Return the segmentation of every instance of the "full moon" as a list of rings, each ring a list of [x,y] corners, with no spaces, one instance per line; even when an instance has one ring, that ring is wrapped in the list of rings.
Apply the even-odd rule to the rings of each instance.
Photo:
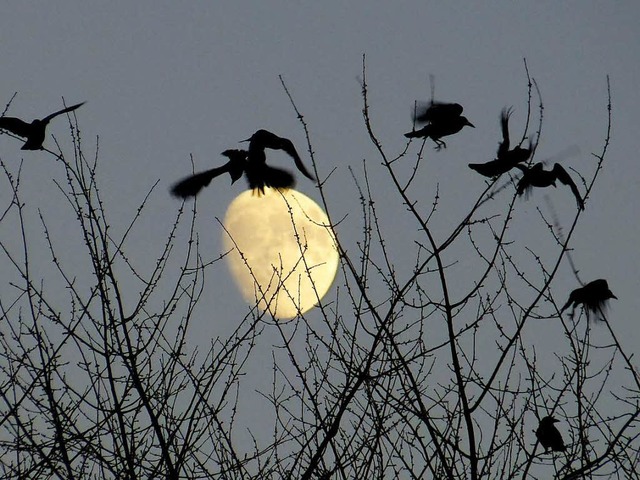
[[[292,318],[313,308],[328,291],[336,275],[339,259],[334,236],[327,216],[321,207],[309,197],[292,189],[280,190],[265,188],[265,195],[258,196],[249,189],[237,196],[230,204],[224,218],[223,243],[230,271],[244,298],[251,303],[281,319]]]

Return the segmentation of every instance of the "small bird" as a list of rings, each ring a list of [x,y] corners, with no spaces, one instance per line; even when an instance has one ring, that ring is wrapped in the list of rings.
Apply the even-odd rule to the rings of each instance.
[[[578,305],[582,304],[585,308],[588,314],[592,312],[596,313],[606,308],[609,298],[618,299],[610,290],[606,279],[597,279],[571,292],[568,300],[561,310],[561,313],[572,305],[574,310]]]
[[[562,452],[567,450],[560,433],[554,424],[560,421],[550,416],[546,416],[540,420],[539,425],[535,433],[538,440],[545,450],[545,454],[550,449],[556,452]]]
[[[222,154],[230,159],[225,165],[201,172],[187,177],[173,185],[170,192],[175,196],[185,199],[191,196],[195,197],[199,193],[202,188],[209,185],[214,178],[224,173],[229,173],[232,184],[240,178],[245,171],[247,163],[247,152],[244,150],[225,150]]]
[[[532,142],[529,143],[529,148],[523,148],[519,145],[510,150],[510,140],[508,122],[512,112],[511,109],[504,108],[501,113],[500,121],[503,139],[499,146],[496,159],[485,163],[479,164],[474,163],[467,166],[484,176],[489,177],[496,177],[507,172],[519,164],[528,160],[531,155],[533,149]]]
[[[414,123],[427,123],[423,128],[403,134],[408,138],[431,138],[436,144],[436,151],[446,147],[446,143],[440,138],[457,133],[465,126],[475,127],[466,117],[462,116],[463,107],[459,104],[455,103],[443,103],[431,101],[420,108],[419,112],[414,113]]]
[[[517,194],[521,196],[524,192],[528,195],[533,187],[541,187],[556,186],[556,180],[559,180],[562,184],[569,185],[576,199],[579,208],[584,211],[584,202],[581,197],[577,187],[565,169],[560,164],[556,163],[551,171],[547,171],[543,169],[543,163],[539,162],[530,168],[519,164],[514,165],[524,172],[524,173],[517,186]]]
[[[0,117],[0,128],[8,131],[18,136],[25,138],[27,140],[21,148],[23,150],[38,150],[43,149],[43,143],[45,139],[46,131],[47,126],[52,119],[59,115],[73,111],[81,106],[86,102],[83,102],[53,113],[42,119],[34,119],[31,123],[27,123],[20,119],[13,117]]]

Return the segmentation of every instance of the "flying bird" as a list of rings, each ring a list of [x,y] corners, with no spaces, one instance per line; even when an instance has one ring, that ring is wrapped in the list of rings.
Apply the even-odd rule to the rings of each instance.
[[[309,179],[315,180],[315,178],[306,168],[293,144],[289,139],[278,136],[264,129],[259,129],[248,139],[242,141],[249,142],[249,148],[247,154],[247,163],[245,167],[245,174],[248,182],[251,189],[259,191],[259,194],[264,193],[264,187],[281,188],[292,188],[295,184],[295,177],[289,171],[267,165],[265,149],[282,150],[294,159],[294,162],[298,170]]]
[[[496,177],[507,172],[519,164],[528,160],[531,155],[533,147],[531,141],[528,148],[524,148],[519,145],[510,150],[510,139],[508,123],[513,110],[505,108],[501,113],[500,120],[503,140],[499,145],[496,159],[482,164],[472,163],[467,166],[484,176],[489,177]]]
[[[568,300],[561,310],[561,313],[572,305],[572,310],[581,304],[585,307],[588,315],[591,312],[596,313],[606,308],[609,298],[618,299],[611,291],[605,279],[597,279],[571,292]]]
[[[199,193],[202,188],[209,185],[212,180],[223,173],[229,173],[232,184],[240,178],[245,171],[247,162],[247,152],[243,150],[225,150],[222,154],[230,159],[225,165],[201,172],[187,177],[173,185],[170,192],[175,196],[185,199],[191,196],[195,197]]]
[[[422,106],[415,112],[414,119],[415,123],[426,123],[426,125],[420,129],[404,134],[406,138],[431,138],[436,144],[436,151],[446,147],[446,143],[440,138],[458,133],[465,126],[475,127],[466,117],[462,116],[463,108],[460,104],[454,103],[444,103],[432,101]]]
[[[36,119],[29,123],[14,117],[0,117],[0,128],[8,131],[18,136],[25,138],[27,140],[21,148],[23,150],[39,150],[43,148],[43,143],[45,139],[46,131],[47,126],[52,119],[59,115],[73,111],[81,106],[86,102],[83,102],[53,113],[42,119]]]
[[[524,192],[528,195],[533,187],[541,187],[556,186],[556,180],[559,180],[562,184],[569,185],[576,199],[579,208],[584,211],[584,202],[580,195],[578,188],[565,169],[560,164],[556,163],[551,171],[547,171],[543,169],[543,163],[539,162],[530,168],[517,164],[515,166],[524,172],[524,173],[517,186],[517,194],[521,196]]]
[[[546,416],[540,420],[539,425],[535,433],[538,440],[544,448],[546,453],[550,449],[556,452],[562,452],[567,450],[560,433],[554,424],[560,421],[550,416]]]

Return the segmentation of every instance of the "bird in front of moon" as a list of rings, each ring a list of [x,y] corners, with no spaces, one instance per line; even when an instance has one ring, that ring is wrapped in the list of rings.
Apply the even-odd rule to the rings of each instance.
[[[47,116],[41,119],[34,119],[30,124],[18,118],[1,116],[0,119],[0,128],[8,131],[18,136],[27,139],[21,149],[24,150],[39,150],[43,149],[43,144],[45,139],[47,126],[52,119],[59,115],[73,111],[82,106],[85,102],[68,107]]]
[[[227,150],[221,153],[229,158],[229,162],[222,166],[194,174],[179,181],[172,186],[171,192],[174,196],[185,199],[196,195],[216,177],[224,173],[230,173],[232,184],[244,174],[251,189],[263,194],[265,187],[280,189],[292,188],[295,184],[295,177],[289,171],[268,165],[266,161],[265,149],[274,149],[283,150],[293,158],[296,166],[301,173],[311,180],[315,180],[304,165],[292,142],[288,139],[276,135],[266,130],[262,129],[257,131],[248,139],[249,145],[248,151],[242,150]]]
[[[254,196],[249,189],[237,196],[229,206],[224,218],[223,242],[230,271],[245,300],[279,319],[290,319],[306,312],[316,306],[332,285],[339,263],[339,256],[334,235],[324,210],[310,198],[292,189],[280,190],[267,187],[263,196]]]

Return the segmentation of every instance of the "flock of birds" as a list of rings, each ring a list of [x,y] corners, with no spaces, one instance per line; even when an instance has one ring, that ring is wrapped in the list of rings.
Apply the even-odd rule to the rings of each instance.
[[[251,189],[264,193],[265,186],[279,189],[292,188],[295,184],[295,177],[291,172],[266,164],[266,149],[281,150],[293,158],[295,165],[302,174],[314,182],[314,176],[307,170],[293,144],[289,139],[278,136],[262,128],[243,142],[249,142],[248,150],[234,149],[225,150],[222,154],[230,160],[224,165],[188,176],[173,185],[170,192],[175,196],[184,199],[194,197],[216,177],[225,173],[230,175],[232,184],[244,175]],[[516,187],[518,195],[527,194],[535,187],[542,188],[555,185],[556,181],[569,186],[575,197],[579,208],[584,210],[584,202],[577,187],[566,170],[557,162],[551,170],[545,170],[542,162],[531,166],[523,165],[531,156],[534,148],[531,140],[525,148],[520,144],[512,148],[508,125],[512,110],[503,108],[500,118],[502,137],[495,160],[484,163],[473,163],[468,166],[485,177],[495,178],[517,167],[523,174]],[[432,138],[438,151],[447,146],[441,138],[458,133],[465,126],[475,127],[466,117],[462,116],[463,108],[460,104],[431,101],[421,106],[414,114],[414,124],[424,124],[423,128],[406,133],[406,138]],[[46,129],[51,120],[60,115],[74,111],[85,103],[84,101],[28,123],[18,118],[4,116],[0,117],[0,128],[26,140],[21,150],[41,150],[46,136]],[[576,307],[582,305],[588,315],[601,313],[606,307],[608,300],[616,297],[611,291],[606,280],[598,279],[572,291],[560,314],[572,306],[572,315]],[[550,416],[542,418],[536,431],[536,437],[544,449],[561,452],[567,450],[561,435],[554,424],[560,421]]]

